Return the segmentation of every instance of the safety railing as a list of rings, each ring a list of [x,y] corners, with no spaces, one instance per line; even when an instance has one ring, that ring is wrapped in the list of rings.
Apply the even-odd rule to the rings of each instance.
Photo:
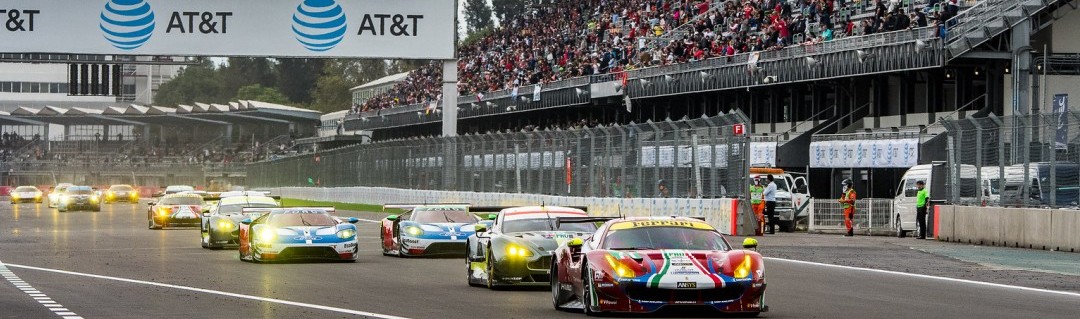
[[[890,231],[895,229],[894,199],[883,199],[871,198],[856,200],[855,211],[853,218],[853,228],[856,233],[863,234],[871,233],[876,234]],[[846,231],[846,228],[842,206],[837,199],[814,198],[811,204],[812,209],[809,213],[809,232],[835,232]]]

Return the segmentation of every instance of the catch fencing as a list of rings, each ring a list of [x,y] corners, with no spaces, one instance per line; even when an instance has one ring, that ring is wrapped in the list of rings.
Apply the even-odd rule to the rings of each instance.
[[[1080,112],[1068,112],[1065,101],[1055,101],[1053,112],[1034,115],[1000,117],[992,116],[940,122],[947,129],[948,160],[942,165],[947,165],[948,183],[960,187],[946,187],[943,199],[955,204],[1016,207],[1075,208],[1080,207],[1080,129]]]
[[[446,138],[417,138],[360,145],[305,155],[257,163],[248,166],[247,177],[250,185],[260,187],[314,186],[327,187],[369,186],[405,189],[558,195],[562,196],[624,198],[660,197],[683,198],[745,198],[748,189],[749,135],[745,130],[750,120],[738,111],[715,117],[565,130],[547,130],[462,136]]]
[[[878,234],[892,232],[895,228],[894,200],[890,199],[882,199],[872,198],[870,199],[857,199],[855,205],[855,213],[853,217],[853,227],[856,233]],[[813,199],[810,207],[808,228],[810,232],[835,232],[846,231],[842,207],[838,200],[822,199]]]

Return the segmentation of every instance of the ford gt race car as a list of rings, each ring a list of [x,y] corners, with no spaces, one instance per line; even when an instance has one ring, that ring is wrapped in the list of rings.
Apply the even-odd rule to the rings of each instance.
[[[334,208],[298,207],[296,208],[276,208],[261,217],[242,220],[239,232],[240,247],[239,254],[241,260],[255,262],[281,260],[303,260],[320,259],[339,260],[352,262],[356,260],[358,250],[355,223],[360,221],[356,218],[348,218],[344,221],[332,215]]]
[[[506,285],[550,285],[549,273],[551,265],[551,253],[562,244],[571,239],[588,235],[596,230],[596,225],[589,223],[568,223],[555,227],[556,217],[587,217],[586,211],[575,208],[548,206],[530,206],[505,209],[499,213],[490,228],[484,225],[477,226],[476,234],[468,238],[466,261],[466,273],[468,283],[473,286],[486,286],[490,288]]]
[[[574,239],[559,247],[552,265],[550,282],[554,307],[560,310],[576,308],[584,310],[587,315],[608,312],[653,312],[666,307],[693,306],[706,306],[727,313],[754,316],[767,309],[764,304],[765,279],[761,254],[748,250],[733,250],[722,235],[710,225],[700,220],[682,217],[646,217],[609,220],[589,239]],[[596,222],[596,218],[560,219],[557,224],[580,222]]]
[[[19,186],[10,192],[10,198],[11,204],[26,203],[43,203],[43,194],[37,187],[33,186]]]
[[[164,227],[192,227],[201,225],[201,215],[204,202],[202,196],[194,194],[172,194],[161,197],[158,201],[149,203],[149,207],[147,212],[148,224],[148,228],[153,229],[160,229]]]
[[[252,194],[248,195],[242,194],[238,196],[228,194],[232,196],[224,197],[209,205],[202,215],[201,230],[201,240],[203,248],[219,248],[239,244],[239,237],[237,231],[244,219],[256,219],[267,213],[273,208],[281,207],[274,198]]]
[[[384,205],[384,208],[402,208],[411,210],[399,215],[391,215],[381,221],[382,225],[380,235],[384,255],[410,256],[427,255],[462,255],[466,253],[466,240],[475,233],[476,225],[483,220],[470,211],[469,205],[463,204],[445,204],[441,205]]]
[[[53,208],[58,207],[59,202],[61,197],[65,192],[67,188],[73,186],[73,184],[67,183],[60,183],[51,189],[47,196],[48,202],[48,207]]]
[[[60,197],[57,208],[59,212],[65,212],[75,210],[89,210],[97,212],[100,211],[100,198],[90,186],[69,186],[66,190]]]

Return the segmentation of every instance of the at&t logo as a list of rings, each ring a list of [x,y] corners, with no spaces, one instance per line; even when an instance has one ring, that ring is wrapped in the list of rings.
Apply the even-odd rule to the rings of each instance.
[[[144,0],[109,0],[100,15],[101,19],[100,27],[106,40],[115,47],[124,50],[131,50],[141,47],[151,39],[156,26],[154,13],[149,3]]]
[[[299,43],[310,51],[321,52],[332,49],[343,40],[348,28],[347,19],[341,6],[333,0],[304,0],[297,8],[296,12],[293,16],[292,28]]]

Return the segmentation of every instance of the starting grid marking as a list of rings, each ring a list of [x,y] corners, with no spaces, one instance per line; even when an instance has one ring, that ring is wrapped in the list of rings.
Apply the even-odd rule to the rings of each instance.
[[[7,281],[26,294],[34,300],[48,309],[58,316],[65,319],[83,319],[75,313],[57,303],[46,295],[37,290],[17,276],[2,262],[0,262],[0,276],[3,276]]]

